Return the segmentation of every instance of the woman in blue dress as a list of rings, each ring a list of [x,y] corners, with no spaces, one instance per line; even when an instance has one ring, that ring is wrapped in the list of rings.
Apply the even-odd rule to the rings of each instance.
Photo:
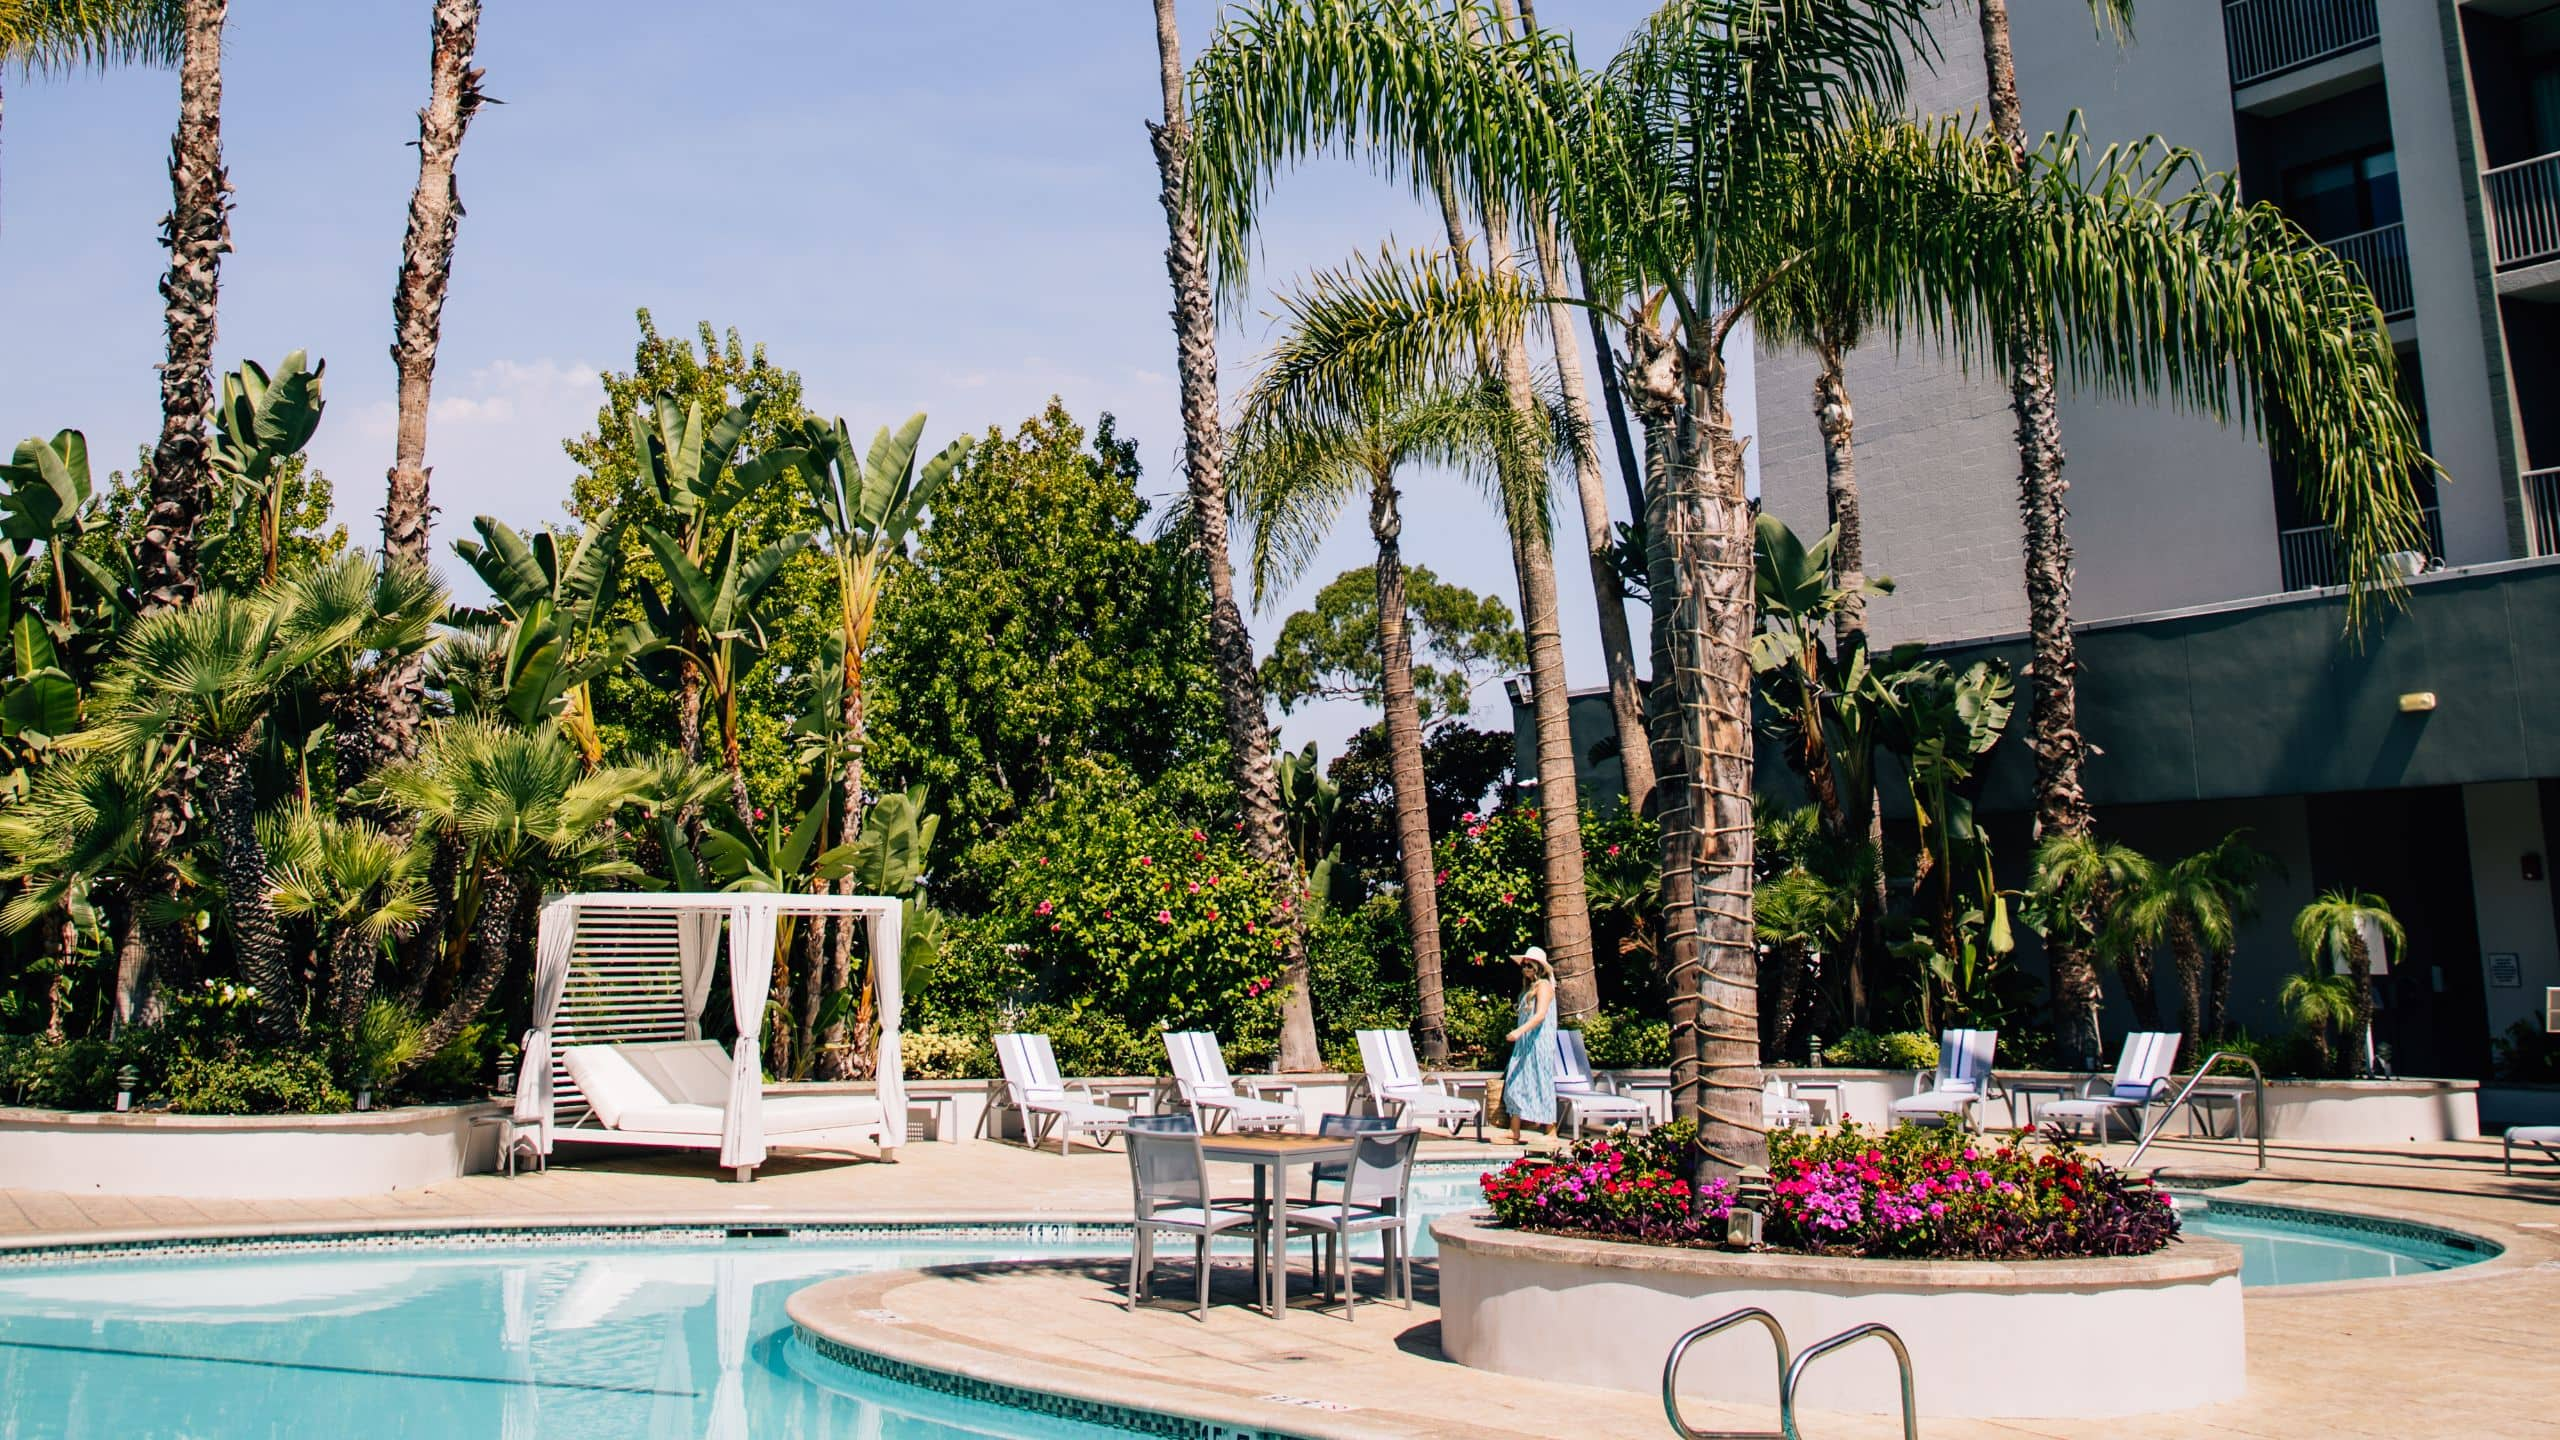
[[[1556,1073],[1554,972],[1542,947],[1532,946],[1516,957],[1522,970],[1525,987],[1517,1005],[1518,1026],[1506,1036],[1513,1048],[1504,1075],[1502,1100],[1509,1117],[1509,1142],[1520,1144],[1520,1125],[1525,1121],[1552,1131],[1556,1121],[1555,1077]]]

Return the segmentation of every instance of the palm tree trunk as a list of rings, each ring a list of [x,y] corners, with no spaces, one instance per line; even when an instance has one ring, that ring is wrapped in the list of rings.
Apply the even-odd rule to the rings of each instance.
[[[2373,1074],[2372,1029],[2375,1007],[2373,991],[2371,955],[2360,933],[2351,930],[2347,937],[2348,966],[2353,998],[2352,1034],[2345,1038],[2350,1051],[2350,1071],[2359,1078],[2368,1078]]]
[[[1691,823],[1689,770],[1674,687],[1665,681],[1674,671],[1674,614],[1680,594],[1679,572],[1671,543],[1672,474],[1686,429],[1679,423],[1682,398],[1674,352],[1668,340],[1646,326],[1630,333],[1629,391],[1646,433],[1645,532],[1650,596],[1652,663],[1656,681],[1646,695],[1649,739],[1656,769],[1655,812],[1660,824],[1661,864],[1658,885],[1660,937],[1655,954],[1670,1023],[1671,1108],[1676,1118],[1698,1120],[1704,1096],[1701,1056],[1700,952],[1695,901],[1696,827]]]
[[[867,716],[858,645],[849,636],[840,719],[844,733],[851,738],[842,786],[842,843],[851,843],[859,834],[866,781],[863,754]],[[866,1030],[851,1030],[840,1020],[824,1028],[815,1065],[820,1078],[834,1080],[857,1079],[870,1073],[871,1040]],[[842,915],[828,917],[828,944],[819,983],[821,998],[840,992],[852,983],[852,951],[858,916]],[[857,879],[847,874],[834,882],[835,893],[848,896],[856,893]]]
[[[1636,455],[1618,363],[1610,343],[1606,321],[1598,308],[1586,313],[1602,382],[1602,390],[1616,453],[1633,518],[1640,529],[1648,512],[1644,468]],[[1580,272],[1586,294],[1594,290],[1591,273],[1586,263]]]
[[[1418,1043],[1423,1061],[1437,1064],[1447,1060],[1447,1037],[1436,885],[1421,724],[1414,689],[1405,579],[1400,557],[1400,519],[1392,476],[1383,473],[1374,477],[1370,521],[1377,548],[1375,578],[1382,673],[1382,701],[1395,808],[1403,888],[1402,900],[1412,944],[1418,1000]]]
[[[157,1024],[161,1010],[151,952],[143,922],[143,904],[138,893],[123,900],[118,924],[117,965],[111,1013],[111,1037],[122,1035],[129,1028],[150,1028]]]
[[[2067,490],[2053,363],[2041,315],[2020,315],[2013,320],[2013,343],[2020,358],[2010,378],[2021,462],[2020,509],[2024,525],[2025,585],[2029,608],[2031,691],[2029,747],[2035,763],[2035,838],[2088,834],[2093,820],[2081,778],[2087,748],[2076,721],[2076,641],[2071,629],[2071,548],[2067,532]],[[1995,131],[2023,170],[2027,145],[2010,41],[2007,0],[1980,0],[1979,19],[1984,42],[1988,106]],[[2076,1066],[2094,1063],[2099,1041],[2087,1001],[2097,984],[2093,961],[2079,945],[2066,943],[2051,947],[2055,1023],[2060,1047]]]
[[[2156,1031],[2160,1024],[2159,1006],[2150,953],[2139,946],[2129,948],[2117,963],[2118,975],[2137,1023],[2144,1030]]]
[[[241,976],[260,993],[262,1027],[279,1039],[299,1031],[295,967],[278,920],[267,895],[267,859],[255,831],[255,799],[250,766],[249,742],[207,747],[203,762],[225,893],[225,906]]]
[[[332,943],[329,960],[330,1012],[342,1029],[352,1029],[361,1018],[372,996],[380,948],[351,926],[341,930]]]
[[[2228,1035],[2229,1002],[2234,954],[2229,949],[2218,949],[2210,957],[2208,992],[2208,1007],[2205,1033],[2210,1039],[2219,1040]]]
[[[449,287],[458,222],[463,212],[455,181],[455,161],[466,130],[483,102],[480,70],[472,66],[481,11],[480,0],[436,0],[433,7],[429,102],[419,113],[419,172],[411,203],[394,303],[395,337],[392,356],[399,376],[395,450],[382,517],[383,555],[420,564],[427,563],[430,520],[429,473],[424,464],[427,424],[440,332],[441,314]]]
[[[2170,949],[2178,974],[2183,1002],[2182,1044],[2186,1054],[2202,1058],[2201,1042],[2206,1032],[2204,1005],[2206,957],[2191,920],[2182,914],[2172,918],[2169,925]]]
[[[221,50],[228,0],[185,0],[179,119],[169,163],[173,206],[162,227],[171,262],[161,284],[168,352],[161,370],[162,431],[151,461],[150,503],[134,553],[137,598],[145,612],[183,604],[197,593],[195,529],[213,488],[205,430],[212,399],[211,372],[218,303],[220,257],[230,249],[229,186],[220,148]]]
[[[450,1045],[484,1009],[507,973],[511,953],[510,940],[524,895],[524,886],[512,873],[493,869],[483,874],[480,906],[472,927],[472,955],[467,967],[457,976],[455,987],[445,1006],[426,1027],[418,1054],[421,1063]],[[398,1076],[379,1077],[384,1085]]]
[[[1680,583],[1673,629],[1673,684],[1693,792],[1688,818],[1697,855],[1695,911],[1699,933],[1700,1059],[1705,1095],[1699,1111],[1704,1166],[1731,1174],[1766,1169],[1767,1147],[1762,1122],[1756,950],[1752,912],[1754,845],[1750,643],[1754,620],[1754,535],[1744,488],[1742,451],[1726,409],[1719,326],[1688,337],[1687,367],[1692,377],[1684,422],[1698,437],[1682,447],[1672,477],[1671,541]]]
[[[1283,1072],[1315,1070],[1321,1063],[1310,995],[1311,979],[1301,905],[1305,890],[1286,839],[1267,715],[1250,637],[1234,594],[1217,391],[1216,319],[1206,260],[1187,178],[1189,132],[1184,103],[1182,60],[1173,0],[1154,0],[1164,121],[1150,127],[1169,239],[1165,260],[1174,298],[1185,443],[1184,460],[1192,511],[1193,539],[1210,581],[1210,645],[1220,684],[1248,851],[1275,875],[1281,896],[1282,1016],[1276,1068]]]

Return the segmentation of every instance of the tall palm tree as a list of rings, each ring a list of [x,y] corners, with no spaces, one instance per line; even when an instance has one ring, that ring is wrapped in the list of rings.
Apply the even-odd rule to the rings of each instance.
[[[20,76],[58,75],[84,68],[100,69],[127,64],[166,66],[179,60],[182,8],[178,0],[7,0],[0,4],[0,76],[14,68]]]
[[[2368,930],[2381,936],[2388,953],[2401,953],[2407,944],[2406,930],[2380,895],[2340,889],[2327,891],[2297,913],[2293,927],[2294,939],[2305,965],[2315,972],[2334,957],[2343,959],[2350,992],[2349,1024],[2358,1048],[2352,1067],[2357,1075],[2370,1075],[2376,1066],[2372,1030],[2374,1010],[2372,979],[2375,957],[2366,937]]]
[[[1418,1000],[1417,1037],[1425,1060],[1440,1062],[1448,1053],[1440,937],[1421,714],[1415,691],[1410,610],[1400,546],[1403,523],[1396,477],[1409,463],[1440,463],[1487,476],[1499,492],[1502,455],[1522,439],[1507,397],[1497,386],[1477,383],[1409,391],[1385,384],[1363,390],[1350,406],[1300,406],[1286,388],[1248,393],[1232,456],[1234,487],[1252,534],[1256,598],[1299,574],[1346,501],[1365,491],[1372,539],[1383,715],[1395,808],[1404,911],[1413,947]],[[1275,371],[1284,373],[1296,333],[1286,330],[1274,346]],[[1320,273],[1310,286],[1317,297],[1340,280]],[[1299,297],[1283,296],[1283,312],[1300,308]]]
[[[179,119],[171,152],[172,208],[163,223],[163,241],[171,260],[161,284],[167,354],[161,369],[162,431],[151,461],[149,505],[134,551],[136,597],[145,611],[168,609],[193,597],[199,584],[194,532],[213,489],[205,427],[212,402],[212,354],[218,311],[220,257],[230,249],[230,188],[221,151],[221,54],[228,0],[183,0]]]
[[[2126,894],[2121,919],[2133,942],[2147,947],[2165,943],[2177,973],[2182,1000],[2182,1040],[2189,1054],[2202,1055],[2202,1042],[2218,1036],[2218,1014],[2209,1007],[2208,973],[2215,956],[2227,958],[2236,946],[2238,927],[2248,908],[2248,893],[2265,858],[2236,831],[2208,849],[2156,868],[2149,882]]]
[[[1281,1033],[1276,1064],[1281,1072],[1314,1070],[1321,1064],[1311,1002],[1311,975],[1299,902],[1304,887],[1287,842],[1270,730],[1250,636],[1235,597],[1232,563],[1225,546],[1229,530],[1215,350],[1217,320],[1193,177],[1191,125],[1185,101],[1183,63],[1173,0],[1154,0],[1164,119],[1150,128],[1168,231],[1167,270],[1173,293],[1191,527],[1210,585],[1210,645],[1222,696],[1247,850],[1277,876],[1283,897],[1283,972]]]
[[[2009,316],[2039,314],[2077,373],[2275,428],[2277,414],[2321,453],[2314,498],[2360,549],[2415,524],[2408,473],[2426,460],[2390,383],[2391,349],[2369,295],[2344,267],[2271,210],[2249,207],[2190,155],[2142,146],[2089,159],[2075,134],[2052,141],[2021,171],[2006,148],[1949,125],[1898,123],[1906,55],[1922,49],[1930,0],[1676,0],[1653,15],[1601,74],[1581,73],[1568,50],[1533,36],[1487,48],[1476,37],[1492,20],[1473,0],[1268,0],[1238,9],[1202,61],[1198,160],[1205,227],[1226,273],[1235,274],[1275,172],[1306,151],[1340,143],[1417,185],[1445,166],[1463,192],[1553,198],[1564,231],[1613,296],[1661,293],[1672,325],[1631,332],[1650,441],[1647,532],[1657,617],[1670,610],[1656,751],[1658,786],[1685,785],[1685,805],[1663,801],[1665,949],[1691,1012],[1674,1011],[1675,1062],[1697,1067],[1678,1104],[1701,1119],[1705,1164],[1740,1169],[1762,1163],[1752,894],[1750,676],[1752,540],[1725,386],[1724,341],[1787,274],[1825,248],[1860,252],[1868,305],[2008,362]],[[1309,355],[1289,382],[1318,393],[1397,365],[1419,377],[1467,363],[1482,339],[1545,301],[1512,276],[1467,278],[1421,267],[1372,278],[1320,328],[1338,364]]]

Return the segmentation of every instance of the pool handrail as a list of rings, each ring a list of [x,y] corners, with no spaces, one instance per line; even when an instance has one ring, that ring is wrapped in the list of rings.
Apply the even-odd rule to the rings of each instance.
[[[1667,1419],[1679,1440],[1794,1440],[1794,1429],[1787,1405],[1790,1348],[1782,1325],[1770,1311],[1757,1306],[1741,1308],[1687,1331],[1671,1346],[1663,1370],[1662,1399]],[[1696,1342],[1747,1321],[1756,1321],[1769,1332],[1775,1347],[1782,1429],[1775,1431],[1699,1431],[1688,1427],[1679,1408],[1676,1385],[1679,1368],[1688,1350]]]
[[[1868,1338],[1882,1338],[1894,1353],[1898,1370],[1904,1440],[1918,1440],[1917,1418],[1913,1366],[1906,1345],[1895,1331],[1882,1323],[1864,1323],[1813,1344],[1798,1356],[1787,1370],[1782,1389],[1782,1422],[1786,1430],[1786,1440],[1800,1440],[1795,1421],[1796,1397],[1805,1372],[1814,1360]]]
[[[2256,1169],[2267,1170],[2267,1116],[2265,1106],[2265,1082],[2262,1070],[2254,1058],[2244,1053],[2230,1050],[2216,1050],[2196,1069],[2146,1128],[2135,1148],[2121,1167],[2130,1172],[2181,1105],[2186,1104],[2197,1087],[2219,1062],[2236,1059],[2247,1066],[2252,1076],[2252,1116],[2255,1128]]]

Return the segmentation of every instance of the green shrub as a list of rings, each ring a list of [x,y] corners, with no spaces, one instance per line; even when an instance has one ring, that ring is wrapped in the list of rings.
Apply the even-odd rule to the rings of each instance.
[[[1900,1031],[1882,1034],[1854,1028],[1824,1044],[1820,1063],[1833,1068],[1933,1070],[1940,1061],[1937,1040],[1922,1032]]]
[[[1507,1064],[1511,1047],[1507,1034],[1516,1025],[1516,1000],[1496,997],[1471,988],[1451,987],[1444,991],[1450,1053],[1449,1068],[1463,1070],[1500,1070]]]
[[[1113,1014],[1080,1002],[1035,1006],[1018,1018],[1019,1030],[1049,1034],[1063,1075],[1089,1077],[1162,1075],[1168,1068],[1161,1028],[1137,1029]],[[1232,1070],[1245,1071],[1268,1062],[1277,1030],[1265,1029],[1259,1037],[1259,1046],[1221,1033],[1223,1053]]]
[[[429,1101],[486,1096],[499,1084],[497,1057],[504,1031],[499,1021],[486,1018],[469,1023],[451,1044],[419,1064],[398,1085],[399,1092]]]
[[[2512,1083],[2548,1084],[2560,1082],[2560,1037],[2546,1032],[2529,1018],[2518,1021],[2501,1036],[2492,1039],[2492,1073],[2494,1078]]]
[[[117,1070],[135,1054],[134,1047],[89,1038],[57,1042],[38,1036],[0,1036],[0,1103],[64,1110],[101,1110],[113,1106]]]
[[[1670,1063],[1670,1030],[1668,1021],[1626,1012],[1606,1012],[1587,1018],[1580,1027],[1594,1067],[1602,1070],[1664,1068]]]
[[[347,1111],[352,1102],[317,1056],[288,1052],[262,1055],[243,1053],[215,1058],[181,1056],[170,1064],[164,1088],[169,1109],[178,1114],[210,1115],[316,1114]]]
[[[902,1032],[900,1043],[905,1077],[928,1080],[977,1079],[993,1078],[998,1071],[990,1038],[930,1030]]]

